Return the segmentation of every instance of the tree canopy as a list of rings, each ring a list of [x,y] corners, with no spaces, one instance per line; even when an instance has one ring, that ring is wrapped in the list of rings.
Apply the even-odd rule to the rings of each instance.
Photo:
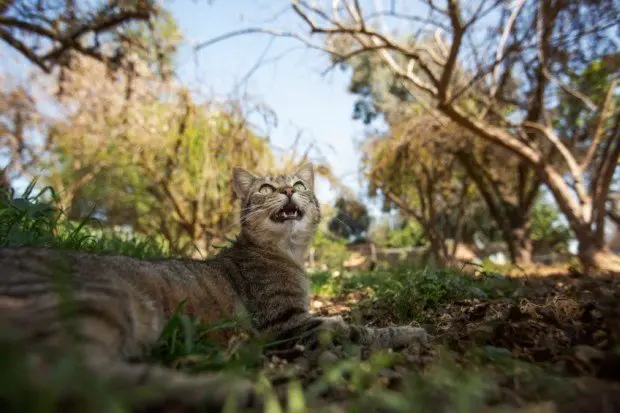
[[[485,0],[474,3],[457,0],[436,1],[424,0],[413,14],[399,9],[407,6],[393,4],[390,8],[372,11],[358,1],[344,0],[329,8],[325,4],[293,3],[293,10],[319,42],[298,33],[303,42],[327,52],[337,64],[360,66],[354,73],[351,91],[372,97],[373,89],[363,88],[372,67],[367,62],[375,60],[388,69],[394,80],[387,83],[392,95],[406,95],[432,114],[440,114],[489,144],[502,148],[528,168],[534,170],[540,182],[548,187],[579,242],[580,257],[585,267],[614,271],[620,270],[620,259],[606,249],[604,241],[608,192],[620,158],[619,120],[618,109],[611,104],[615,99],[596,100],[580,91],[575,76],[586,75],[588,67],[594,62],[614,61],[617,46],[613,31],[620,27],[620,6],[613,0],[592,2],[587,0],[561,1],[522,0],[514,2]],[[588,130],[585,145],[593,156],[580,160],[582,151],[570,146],[570,141],[558,127],[558,107],[573,100],[593,114],[597,127]],[[363,110],[377,108],[373,105],[356,106],[356,115],[372,120]],[[617,95],[616,82],[604,85],[609,94]]]

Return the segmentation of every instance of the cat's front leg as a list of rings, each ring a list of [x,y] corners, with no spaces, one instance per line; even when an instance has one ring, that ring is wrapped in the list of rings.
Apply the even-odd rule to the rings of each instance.
[[[317,330],[317,334],[321,334],[322,331],[334,334],[336,339],[343,339],[350,342],[375,349],[396,348],[403,348],[413,344],[426,344],[429,340],[429,335],[423,328],[407,326],[402,326],[379,328],[375,328],[351,324],[346,323],[341,316],[334,316],[332,317],[315,317],[321,320],[321,325]]]

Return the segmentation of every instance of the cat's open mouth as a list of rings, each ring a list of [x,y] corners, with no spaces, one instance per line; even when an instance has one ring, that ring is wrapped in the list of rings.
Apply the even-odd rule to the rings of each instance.
[[[301,220],[303,217],[303,212],[296,206],[294,202],[289,202],[275,213],[271,216],[271,220],[277,222],[284,222],[290,220]]]

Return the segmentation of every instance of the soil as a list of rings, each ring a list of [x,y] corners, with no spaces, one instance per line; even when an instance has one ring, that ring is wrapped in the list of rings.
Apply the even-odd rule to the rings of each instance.
[[[496,385],[497,389],[486,395],[484,405],[473,411],[496,412],[550,412],[573,413],[620,412],[620,277],[588,277],[573,273],[518,277],[518,289],[502,297],[490,299],[480,298],[457,301],[428,311],[427,318],[433,322],[425,327],[434,335],[429,347],[402,350],[402,360],[376,374],[385,389],[406,389],[412,371],[423,378],[448,356],[455,368],[476,372]],[[266,362],[274,373],[274,384],[278,386],[278,373],[283,384],[291,371],[302,380],[305,388],[311,387],[321,375],[324,367],[344,358],[343,349],[333,348],[318,355],[300,350],[294,353],[267,356]],[[362,309],[364,320],[375,326],[395,325],[372,306],[357,305],[365,299],[363,292],[354,297],[344,296],[329,300],[315,296],[314,308],[319,314],[330,315],[338,314],[350,319],[352,306]],[[315,403],[310,403],[317,411],[345,411],[350,405],[351,389],[331,385],[326,388]],[[437,394],[426,398],[430,411],[455,411],[441,394],[450,391],[437,385]]]

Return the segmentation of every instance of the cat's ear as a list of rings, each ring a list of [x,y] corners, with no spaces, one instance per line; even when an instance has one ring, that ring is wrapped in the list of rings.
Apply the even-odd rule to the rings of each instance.
[[[310,185],[313,190],[314,186],[314,169],[312,163],[306,163],[303,165],[297,170],[296,175]]]
[[[257,178],[254,175],[242,168],[237,167],[233,169],[233,181],[234,189],[237,195],[241,200],[245,199],[248,193],[251,186]]]

